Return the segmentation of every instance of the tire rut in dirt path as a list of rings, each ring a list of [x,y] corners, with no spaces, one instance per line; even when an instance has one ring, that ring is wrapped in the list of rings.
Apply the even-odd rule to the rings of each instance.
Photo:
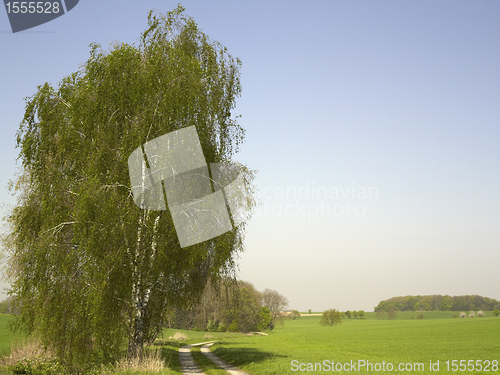
[[[218,357],[210,351],[210,346],[216,342],[204,342],[195,344],[187,345],[179,349],[179,357],[181,364],[181,370],[184,375],[203,375],[205,374],[201,369],[196,363],[191,353],[191,347],[203,345],[201,349],[202,353],[213,362],[218,366],[226,371],[232,375],[249,375],[249,374],[234,366],[224,361]]]
[[[229,374],[234,375],[249,375],[249,374],[234,366],[224,361],[218,357],[210,351],[210,347],[214,343],[210,343],[205,345],[201,348],[202,353],[219,367],[227,371]]]
[[[196,375],[205,374],[195,362],[192,355],[190,350],[193,346],[204,345],[211,342],[204,342],[202,343],[187,345],[179,349],[179,359],[181,363],[181,370],[184,375]]]

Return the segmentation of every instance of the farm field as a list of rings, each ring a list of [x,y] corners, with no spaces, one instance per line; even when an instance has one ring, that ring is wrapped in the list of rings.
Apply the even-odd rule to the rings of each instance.
[[[290,374],[301,371],[299,366],[303,362],[302,369],[307,370],[307,363],[324,363],[322,361],[346,363],[352,361],[364,360],[373,363],[392,363],[394,367],[393,372],[406,373],[433,374],[438,373],[429,369],[430,361],[435,364],[439,359],[440,365],[439,372],[447,373],[445,361],[450,360],[479,360],[500,361],[500,318],[491,317],[468,319],[452,319],[449,312],[426,312],[426,318],[419,320],[404,319],[404,313],[398,313],[398,320],[375,320],[375,313],[369,313],[366,319],[344,319],[341,326],[326,327],[320,326],[318,316],[303,317],[294,321],[287,321],[284,327],[279,326],[268,336],[251,336],[229,341],[222,341],[211,348],[215,354],[252,374],[264,375],[273,374]],[[399,363],[407,364],[421,363],[425,366],[423,371],[396,371]],[[369,371],[364,368],[356,368],[361,373],[392,373],[386,369]],[[471,371],[466,373],[500,373],[499,369],[490,365],[490,372]],[[335,371],[335,373],[346,374],[355,371]],[[460,370],[453,373],[464,373]]]
[[[434,374],[439,373],[500,374],[500,369],[491,361],[500,361],[500,318],[496,318],[488,311],[487,317],[470,319],[451,319],[451,312],[426,312],[424,320],[410,319],[411,313],[399,312],[396,320],[377,320],[375,313],[366,313],[366,319],[344,319],[341,326],[325,327],[319,325],[320,316],[304,316],[296,320],[286,320],[284,326],[279,325],[267,336],[180,330],[166,329],[153,347],[160,350],[170,370],[164,370],[161,374],[181,374],[178,353],[180,347],[193,343],[217,340],[211,352],[253,375],[286,374],[306,372],[327,373],[332,372],[331,361],[349,364],[349,371],[333,371],[340,374],[355,373],[368,374],[403,373]],[[476,361],[481,360],[483,365],[490,360],[489,371],[447,371],[446,360],[454,360]],[[8,353],[10,343],[17,338],[10,333],[7,326],[10,317],[0,315],[0,349],[3,356]],[[224,373],[205,358],[198,347],[192,350],[195,360],[207,375],[216,375]],[[369,371],[364,367],[355,366],[356,371],[350,368],[351,361],[356,364],[360,361],[370,362],[374,366],[385,363],[385,369]],[[316,371],[299,371],[308,369],[308,363],[321,363],[323,372],[316,364]],[[412,367],[412,371],[397,371],[399,363]],[[430,371],[430,360],[435,366],[439,360],[439,371]],[[393,364],[393,371],[389,371],[387,363]]]

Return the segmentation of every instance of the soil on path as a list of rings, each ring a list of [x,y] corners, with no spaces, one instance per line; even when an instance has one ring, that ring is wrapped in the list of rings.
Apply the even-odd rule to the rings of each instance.
[[[216,342],[204,342],[195,344],[187,345],[179,349],[179,357],[181,364],[181,370],[184,375],[196,375],[205,374],[195,362],[190,351],[193,346],[198,346],[202,345],[201,352],[208,358],[218,366],[223,369],[227,371],[230,375],[249,375],[249,374],[234,366],[224,361],[218,357],[210,351],[210,346]]]

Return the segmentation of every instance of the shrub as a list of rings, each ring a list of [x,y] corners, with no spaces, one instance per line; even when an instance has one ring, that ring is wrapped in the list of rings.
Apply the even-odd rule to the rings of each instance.
[[[497,318],[499,314],[500,316],[500,311],[497,309],[496,308],[493,312],[493,313]]]
[[[229,331],[232,332],[238,332],[238,322],[235,318],[235,320],[233,320],[229,327]]]
[[[9,370],[16,375],[20,374],[37,375],[65,375],[67,372],[58,362],[50,351],[44,349],[40,341],[36,340],[31,340],[33,341],[23,342],[14,346],[9,357],[4,358]]]
[[[484,312],[481,310],[480,309],[477,313],[477,317],[484,317]]]
[[[395,309],[390,309],[387,314],[387,318],[391,320],[395,320],[397,317],[397,311],[393,310]]]
[[[292,310],[290,314],[289,313],[289,318],[293,320],[300,318],[301,316],[300,312],[296,310]]]
[[[217,325],[215,320],[209,320],[207,324],[207,326],[206,331],[210,332],[214,332],[216,331],[218,326]]]
[[[454,318],[458,318],[459,316],[459,314],[457,313],[455,313],[451,315],[453,319]]]
[[[411,320],[415,319],[415,317],[413,313],[412,313],[410,317],[410,319],[413,319]]]
[[[364,310],[359,310],[358,313],[359,318],[364,318],[365,313]]]
[[[217,327],[217,332],[226,332],[227,330],[227,328],[225,324],[221,322],[220,321],[218,328]]]
[[[385,319],[386,315],[385,311],[380,311],[380,310],[376,312],[376,315],[377,319],[382,320],[380,319]]]
[[[461,312],[460,315],[461,318],[465,318],[466,316],[465,312]]]
[[[273,321],[273,317],[271,313],[269,308],[262,306],[259,311],[259,316],[258,320],[257,329],[258,331],[262,331],[267,329],[271,329],[274,327],[272,323]]]
[[[424,319],[424,315],[425,316],[423,312],[419,312],[417,315],[417,319]]]
[[[475,314],[472,310],[469,315],[470,319],[471,318],[475,317]]]

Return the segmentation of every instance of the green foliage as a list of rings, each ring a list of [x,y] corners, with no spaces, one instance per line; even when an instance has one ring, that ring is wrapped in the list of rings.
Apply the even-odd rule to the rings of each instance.
[[[148,29],[142,34],[140,46],[118,44],[105,53],[95,44],[91,46],[90,57],[81,70],[64,78],[56,89],[46,82],[26,103],[25,115],[16,137],[23,169],[13,189],[18,195],[17,205],[8,217],[12,232],[3,240],[9,245],[8,266],[13,283],[12,293],[23,309],[15,324],[26,331],[39,333],[45,345],[53,347],[58,357],[75,371],[84,370],[86,364],[110,361],[117,356],[127,342],[130,356],[138,355],[144,343],[153,341],[164,325],[167,307],[183,307],[199,298],[208,280],[233,271],[235,254],[242,249],[244,224],[214,239],[184,249],[180,247],[169,211],[143,211],[134,205],[129,184],[128,157],[132,151],[150,139],[195,124],[207,162],[230,162],[244,136],[244,131],[230,116],[241,90],[239,77],[240,61],[231,57],[220,44],[210,41],[191,18],[186,17],[181,6],[164,16],[150,13]],[[248,169],[240,167],[250,193],[252,174]],[[254,206],[249,197],[248,210]]]
[[[419,312],[416,317],[418,318],[416,319],[424,319],[425,316],[423,312]]]
[[[493,312],[494,316],[498,317],[500,315],[500,311],[497,309],[496,308]]]
[[[290,314],[289,313],[289,318],[293,320],[298,319],[302,316],[301,315],[299,311],[297,310],[292,310]]]
[[[447,311],[476,310],[476,306],[480,306],[483,311],[494,309],[495,304],[500,302],[496,300],[476,295],[456,296],[429,295],[427,296],[417,296],[395,297],[382,301],[375,307],[375,311],[384,311],[386,312],[393,308],[396,311],[437,311],[435,310]]]
[[[364,318],[365,314],[364,310],[359,310],[358,313],[358,315],[360,319]]]
[[[263,305],[260,309],[259,313],[259,317],[257,329],[259,331],[263,331],[267,329],[271,329],[274,328],[273,321],[273,317],[269,308]]]
[[[341,312],[336,310],[337,309],[331,309],[324,311],[322,315],[319,323],[324,326],[329,326],[338,325],[342,323],[342,317]]]
[[[218,327],[218,325],[215,320],[209,320],[207,326],[206,331],[211,332],[216,332]]]
[[[308,314],[311,314],[311,309],[308,309]]]
[[[217,332],[226,332],[227,330],[227,329],[226,325],[222,322],[220,322],[217,328]]]
[[[36,358],[32,359],[24,359],[16,364],[8,367],[12,372],[13,374],[18,375],[66,375],[66,370],[56,361],[48,361],[41,358]]]
[[[352,314],[351,311],[347,310],[348,311],[345,311],[344,315],[345,313],[345,317],[346,316],[350,319]]]
[[[395,320],[397,317],[397,311],[393,310],[395,309],[390,309],[387,313],[387,318],[390,320]]]
[[[231,323],[229,327],[229,331],[232,332],[237,332],[239,331],[239,327],[238,322],[235,318]]]
[[[196,326],[199,327],[206,327],[207,331],[215,332],[219,329],[227,330],[234,320],[240,332],[250,332],[258,330],[273,329],[275,320],[270,309],[267,307],[262,306],[262,294],[254,288],[253,284],[246,282],[223,278],[215,283],[209,283],[198,304],[194,304],[188,309],[174,309],[174,313],[169,315],[170,319],[169,327],[181,329],[191,329]]]

